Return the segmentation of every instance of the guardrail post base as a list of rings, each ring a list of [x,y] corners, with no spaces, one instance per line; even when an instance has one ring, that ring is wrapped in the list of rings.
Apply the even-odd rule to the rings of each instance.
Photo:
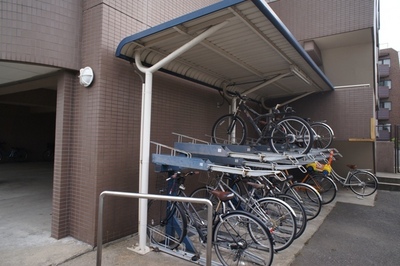
[[[144,255],[150,252],[152,250],[147,246],[146,246],[143,248],[142,248],[139,246],[135,247],[128,247],[127,249],[142,255]]]

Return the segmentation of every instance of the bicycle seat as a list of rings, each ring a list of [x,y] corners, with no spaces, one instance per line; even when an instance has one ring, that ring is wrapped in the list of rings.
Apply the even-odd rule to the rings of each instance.
[[[235,195],[234,194],[234,193],[227,191],[212,190],[210,193],[215,196],[220,200],[223,201],[227,201],[233,199]]]
[[[357,165],[351,164],[347,164],[346,166],[353,170],[357,169]]]

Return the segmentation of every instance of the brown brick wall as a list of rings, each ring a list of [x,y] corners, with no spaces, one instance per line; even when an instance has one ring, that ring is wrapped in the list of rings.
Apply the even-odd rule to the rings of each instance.
[[[82,12],[81,5],[74,0],[52,1],[48,0],[44,1],[30,1],[8,0],[2,0],[0,3],[0,30],[0,60],[8,60],[35,63],[72,69],[78,69],[79,65],[79,61],[81,12]]]
[[[353,89],[338,89],[331,93],[311,95],[297,102],[292,105],[296,111],[298,115],[316,120],[325,119],[334,131],[336,140],[341,141],[345,141],[350,138],[367,139],[371,139],[370,121],[373,116],[374,118],[374,110],[373,106],[365,103],[373,102],[374,97],[373,92],[370,88],[355,88]]]
[[[176,1],[183,9],[167,7],[163,1],[149,3],[149,1],[85,1],[82,22],[82,58],[81,67],[88,66],[93,68],[95,75],[94,85],[89,88],[84,88],[75,82],[72,90],[71,111],[63,119],[70,120],[68,153],[62,153],[61,166],[56,168],[59,188],[54,188],[58,196],[53,206],[60,210],[53,222],[53,235],[61,237],[67,234],[91,244],[96,244],[97,207],[99,194],[105,190],[138,192],[140,121],[142,83],[134,68],[125,61],[115,58],[115,52],[118,44],[125,37],[149,27],[200,7],[209,2],[183,1]],[[212,124],[217,116],[216,109],[217,101],[221,101],[217,92],[164,74],[155,74],[153,88],[153,106],[151,139],[172,146],[175,138],[170,132],[178,132],[203,139],[205,134],[210,134]],[[137,200],[125,199],[107,198],[105,203],[104,238],[105,243],[137,231]],[[152,181],[156,175],[151,168],[150,173]],[[154,181],[149,189],[153,191]],[[69,188],[65,194],[65,186]],[[57,140],[58,146],[62,144]]]
[[[384,101],[389,100],[392,104],[392,109],[390,112],[389,122],[393,125],[400,125],[400,105],[398,104],[400,101],[400,75],[399,56],[399,52],[391,48],[385,49],[380,50],[380,55],[386,54],[385,58],[390,58],[389,77],[381,79],[384,80],[391,80],[391,84],[392,86],[390,90],[388,99],[383,99]]]
[[[306,40],[324,36],[328,36],[340,33],[353,31],[373,27],[374,23],[373,18],[374,4],[374,0],[338,0],[332,1],[310,0],[281,0],[270,3],[271,7],[287,27],[298,40]]]
[[[73,73],[64,72],[60,74],[57,86],[57,110],[55,140],[56,145],[54,163],[53,191],[52,214],[52,229],[51,227],[52,236],[58,239],[69,235],[69,212],[70,206],[69,202],[71,163],[72,163],[70,159],[72,155],[71,132],[73,122],[72,119],[72,100],[76,77]]]

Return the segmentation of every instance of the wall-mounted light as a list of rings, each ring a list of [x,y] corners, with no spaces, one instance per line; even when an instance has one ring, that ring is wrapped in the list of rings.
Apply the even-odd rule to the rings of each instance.
[[[291,72],[297,76],[299,78],[306,83],[306,84],[311,85],[311,81],[310,80],[298,67],[291,65],[290,68],[291,68]]]
[[[93,70],[89,67],[85,67],[85,68],[80,69],[80,73],[79,78],[80,84],[84,86],[85,87],[89,87],[92,83],[94,78],[94,74]]]

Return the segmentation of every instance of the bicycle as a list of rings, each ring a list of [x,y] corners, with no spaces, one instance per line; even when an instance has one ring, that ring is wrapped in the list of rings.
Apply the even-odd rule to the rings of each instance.
[[[334,181],[328,176],[321,173],[313,172],[308,171],[304,177],[301,181],[302,183],[306,183],[312,186],[318,191],[321,196],[322,201],[321,202],[322,206],[331,202],[335,199],[337,192],[337,187]]]
[[[55,147],[54,143],[47,143],[47,147],[45,151],[42,154],[42,159],[47,162],[55,161],[54,160],[54,151]]]
[[[371,172],[366,169],[358,169],[356,165],[352,164],[348,164],[346,165],[349,169],[345,178],[341,176],[332,168],[331,164],[334,159],[334,155],[331,151],[329,159],[326,164],[330,166],[330,170],[329,174],[334,180],[338,182],[344,187],[349,187],[351,191],[357,195],[362,197],[369,196],[375,193],[378,188],[379,182],[376,176]],[[337,152],[336,154],[342,157],[342,155]]]
[[[269,197],[274,197],[280,199],[286,203],[292,208],[296,215],[296,222],[297,230],[295,235],[295,239],[301,236],[305,230],[307,222],[307,217],[306,212],[303,206],[297,199],[292,196],[285,194],[276,191],[271,183],[263,182],[256,178],[248,177],[238,177],[233,183],[230,187],[235,187],[239,194],[244,195],[249,195],[258,199]],[[240,191],[246,191],[243,193]]]
[[[27,161],[28,157],[28,154],[26,150],[22,148],[13,147],[12,146],[10,150],[6,150],[5,147],[5,142],[0,142],[0,162],[9,161],[19,162],[23,162]]]
[[[239,115],[241,111],[246,115],[247,119],[257,133],[258,137],[254,144],[259,144],[265,141],[268,143],[271,150],[277,153],[288,151],[297,151],[301,153],[308,153],[312,147],[313,141],[313,137],[312,130],[308,123],[302,118],[295,116],[286,116],[282,118],[284,114],[278,112],[276,107],[272,113],[260,114],[246,104],[247,98],[235,92],[236,97],[240,99],[236,109],[232,114],[228,114],[221,117],[216,121],[212,128],[212,142],[222,144],[236,144],[241,145],[245,143],[248,132],[247,126],[243,119]]]
[[[244,265],[248,264],[261,265],[271,265],[273,260],[273,239],[268,229],[258,217],[242,211],[234,211],[224,214],[218,213],[218,207],[213,216],[213,231],[212,240],[215,252],[220,261],[224,265]],[[199,261],[200,255],[195,249],[192,243],[199,242],[202,244],[206,243],[207,237],[206,228],[206,224],[201,216],[202,208],[196,208],[194,204],[177,202],[153,201],[149,201],[148,214],[148,235],[152,244],[172,249],[176,249],[181,245],[193,250],[195,254],[192,258],[193,261]],[[185,174],[176,172],[166,180],[171,181],[167,194],[186,197],[184,184],[186,176],[194,174],[194,172],[189,172]],[[231,193],[216,191],[214,194],[220,202],[228,200],[232,197]],[[197,235],[199,241],[196,240],[195,235]]]
[[[334,132],[332,128],[325,122],[327,121],[317,121],[313,122],[309,122],[310,126],[314,133],[314,137],[313,148],[325,149],[329,147],[332,143],[334,138]]]
[[[309,184],[315,188],[320,194],[322,199],[322,205],[327,204],[331,202],[335,199],[337,192],[337,187],[335,182],[328,176],[332,169],[331,166],[332,159],[333,161],[335,149],[329,150],[329,154],[328,160],[322,151],[320,155],[327,164],[322,164],[317,161],[307,164],[305,168],[307,170],[306,174],[301,181],[301,182]]]
[[[332,143],[334,138],[334,132],[332,128],[326,123],[326,120],[318,121],[313,121],[312,122],[310,118],[304,118],[304,119],[310,126],[312,130],[313,136],[313,143],[312,148],[321,149],[325,149],[329,147]],[[292,107],[288,106],[285,106],[284,110],[284,114],[290,114],[295,113],[295,112]]]
[[[229,208],[226,208],[224,204],[221,209],[225,214],[230,210],[243,210],[255,215],[263,221],[269,229],[274,240],[274,250],[279,251],[283,250],[290,246],[293,241],[296,237],[297,228],[296,219],[296,214],[289,204],[277,198],[270,197],[256,198],[252,194],[242,195],[239,191],[241,190],[236,185],[231,186],[224,180],[225,174],[218,175],[215,185],[203,187],[199,188],[192,192],[191,197],[208,199],[212,202],[216,201],[215,197],[212,192],[216,190],[227,191],[233,193],[232,199],[226,202]]]
[[[276,193],[282,193],[291,196],[300,202],[304,208],[307,216],[307,222],[317,217],[321,210],[322,204],[322,200],[321,196],[317,190],[309,184],[298,182],[293,182],[293,177],[294,176],[282,173],[282,176],[276,176],[278,175],[270,176],[260,176],[261,180],[266,184],[272,186]]]
[[[310,164],[305,167],[312,169],[310,170],[318,171],[318,168],[323,169],[322,173],[327,176],[338,182],[344,187],[349,187],[352,192],[359,196],[363,197],[372,195],[378,188],[379,181],[375,175],[369,171],[365,169],[358,169],[356,165],[352,164],[348,164],[346,165],[349,169],[345,178],[341,176],[332,168],[332,161],[335,160],[334,154],[342,157],[342,155],[334,149],[330,151],[328,159],[325,159],[326,164],[320,164],[318,167],[317,163]]]

